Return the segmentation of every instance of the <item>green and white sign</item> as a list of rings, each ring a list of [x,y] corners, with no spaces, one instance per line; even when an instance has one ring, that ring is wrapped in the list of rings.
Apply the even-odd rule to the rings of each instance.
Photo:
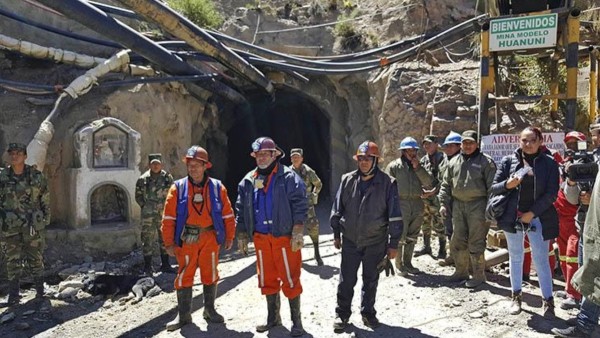
[[[554,14],[534,15],[518,17],[490,20],[490,51],[497,51],[518,50],[540,48],[555,47],[557,39],[558,14]]]

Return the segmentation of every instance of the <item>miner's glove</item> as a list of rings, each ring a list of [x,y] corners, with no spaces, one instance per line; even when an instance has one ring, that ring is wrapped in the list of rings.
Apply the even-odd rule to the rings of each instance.
[[[249,238],[247,233],[245,232],[239,232],[237,236],[238,250],[240,252],[245,256],[249,255],[248,254],[248,246]]]
[[[291,247],[293,252],[295,252],[301,249],[304,245],[303,234],[304,227],[300,224],[295,224],[297,225],[294,225],[292,230]]]
[[[386,256],[378,263],[377,268],[378,273],[380,273],[385,270],[386,277],[390,275],[391,273],[392,277],[395,273],[393,266],[387,256]]]

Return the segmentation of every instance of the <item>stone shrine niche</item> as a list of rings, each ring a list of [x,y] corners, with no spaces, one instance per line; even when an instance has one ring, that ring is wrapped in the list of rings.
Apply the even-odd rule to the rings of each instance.
[[[93,150],[94,148],[93,164],[93,168],[121,167],[127,167],[128,151],[128,135],[123,131],[115,126],[109,125],[95,132],[93,138]]]
[[[135,200],[135,184],[140,174],[138,167],[140,160],[140,134],[118,119],[107,117],[88,123],[74,133],[74,168],[69,169],[70,199],[73,207],[69,218],[69,225],[75,229],[96,228],[124,228],[137,226],[140,219],[140,209]]]

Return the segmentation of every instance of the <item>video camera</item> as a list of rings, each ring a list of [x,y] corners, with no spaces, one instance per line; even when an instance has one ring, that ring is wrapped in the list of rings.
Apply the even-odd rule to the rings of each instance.
[[[597,175],[598,173],[598,165],[594,159],[593,153],[587,151],[587,143],[584,141],[578,141],[577,146],[578,150],[575,152],[567,150],[566,155],[572,157],[573,163],[568,168],[567,176],[572,181],[576,182],[579,186],[582,192],[586,192],[591,191]]]

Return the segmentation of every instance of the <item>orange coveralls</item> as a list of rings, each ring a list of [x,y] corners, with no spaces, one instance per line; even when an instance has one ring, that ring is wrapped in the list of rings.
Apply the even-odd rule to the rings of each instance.
[[[219,279],[217,267],[219,260],[219,246],[214,230],[201,231],[198,242],[190,244],[184,242],[181,247],[175,245],[175,236],[177,201],[177,189],[175,184],[170,187],[166,200],[161,229],[165,247],[175,246],[175,254],[179,267],[178,273],[174,283],[175,289],[192,288],[196,268],[200,268],[200,276],[202,284],[209,285],[216,283]],[[203,188],[195,186],[188,179],[188,217],[185,225],[206,228],[213,225],[211,214],[211,203],[208,188],[208,178]],[[235,222],[233,210],[225,187],[221,183],[221,200],[223,205],[222,214],[225,226],[225,240],[233,240],[235,233]],[[195,193],[201,193],[203,197],[203,203],[194,203],[193,198]]]

